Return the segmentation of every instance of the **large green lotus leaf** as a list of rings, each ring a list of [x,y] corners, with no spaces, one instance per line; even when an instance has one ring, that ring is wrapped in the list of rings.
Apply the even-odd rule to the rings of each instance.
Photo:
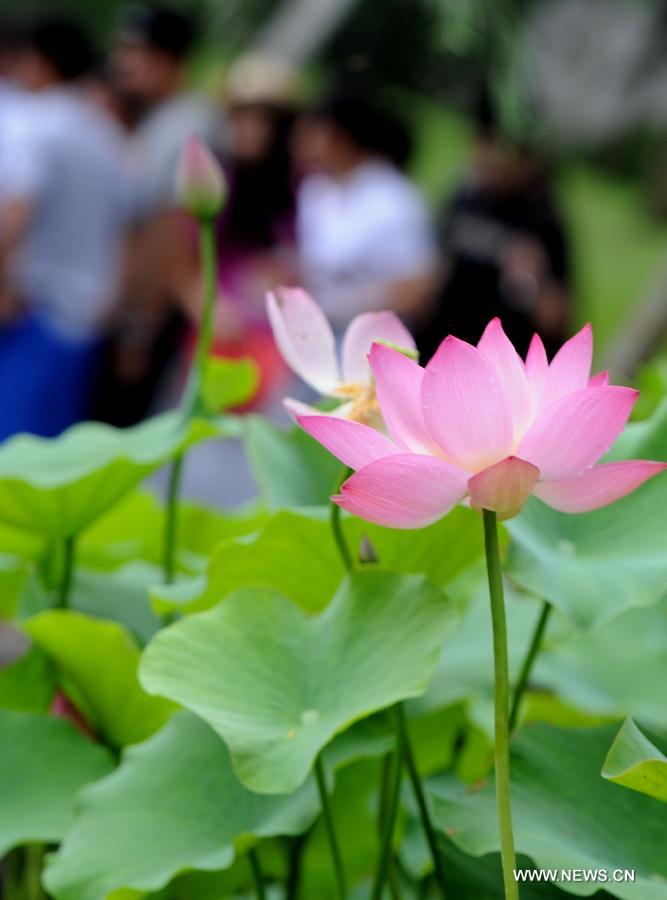
[[[51,610],[37,615],[23,623],[23,627],[32,640],[49,658],[56,667],[62,685],[96,732],[109,744],[117,747],[142,741],[160,728],[174,710],[167,701],[146,695],[138,681],[139,648],[129,632],[121,624],[91,618],[80,613],[68,610]]]
[[[27,562],[17,557],[0,555],[0,618],[13,618],[18,610],[22,594],[30,577],[30,568]]]
[[[5,524],[0,521],[0,554],[27,559],[37,559],[43,554],[45,542],[43,537]]]
[[[443,835],[439,835],[439,847],[443,862],[445,885],[445,896],[454,900],[505,900],[501,865],[499,855],[488,855],[481,858],[467,855]],[[432,859],[425,839],[421,822],[415,813],[408,818],[404,839],[400,848],[400,859],[408,873],[417,881],[433,870]],[[552,885],[543,883],[521,885],[521,900],[564,900],[568,895]],[[519,866],[530,867],[530,863],[524,856],[516,860]],[[595,900],[601,900],[610,896],[606,893],[597,895]]]
[[[485,570],[480,566],[471,570],[448,589],[449,595],[465,608],[453,631],[445,640],[440,661],[425,695],[413,704],[417,708],[430,710],[463,701],[479,703],[489,711],[487,731],[492,734],[493,718],[493,659],[490,605]],[[505,596],[508,631],[510,678],[515,679],[529,646],[540,609],[534,598],[526,597],[507,584],[505,588]]]
[[[4,667],[0,667],[0,708],[27,712],[44,713],[49,710],[56,688],[56,681],[54,668],[46,655],[36,647],[29,646],[24,653]]]
[[[292,795],[260,795],[245,788],[233,772],[228,749],[215,732],[199,718],[187,712],[177,713],[160,732],[141,745],[128,748],[118,769],[107,778],[91,786],[81,795],[78,815],[59,852],[50,860],[45,883],[56,900],[100,900],[118,889],[157,890],[185,869],[221,869],[231,864],[237,849],[243,850],[251,837],[264,838],[279,835],[295,835],[304,832],[319,814],[319,801],[312,777]],[[386,735],[361,727],[341,736],[327,752],[325,763],[330,774],[356,760],[385,753],[392,746]]]
[[[85,613],[93,617],[116,621],[126,626],[142,645],[160,628],[162,623],[151,607],[149,589],[163,579],[163,569],[154,564],[137,560],[111,569],[91,570],[77,563],[75,568],[69,596],[69,608]],[[53,605],[53,592],[47,588],[39,577],[33,575],[28,581],[20,596],[20,602],[14,604],[16,617],[23,619],[42,611],[50,609]]]
[[[162,613],[174,610],[193,612],[210,608],[236,588],[250,584],[275,587],[305,609],[315,611],[324,608],[344,574],[340,552],[334,541],[327,508],[312,508],[307,511],[280,510],[268,519],[259,534],[219,544],[211,559],[207,575],[173,585],[156,587],[151,591],[156,611]],[[421,573],[437,584],[444,585],[478,559],[483,551],[483,538],[479,516],[461,507],[436,525],[417,531],[398,531],[374,526],[353,518],[344,518],[344,529],[350,548],[359,548],[364,537],[369,539],[381,564],[406,574]]]
[[[228,750],[213,729],[190,713],[179,713],[159,732],[143,744],[128,749],[120,767],[106,779],[89,787],[81,796],[79,814],[59,853],[50,861],[45,882],[50,893],[58,900],[100,900],[116,889],[155,890],[165,885],[180,871],[187,868],[216,869],[227,867],[234,859],[234,843],[245,834],[259,837],[301,833],[315,818],[320,808],[312,779],[291,795],[263,795],[251,792],[241,784],[232,769]]]
[[[379,757],[392,747],[392,734],[382,748],[368,734],[360,736],[369,720],[365,720],[334,740],[324,753],[324,764],[330,775],[328,782],[332,812],[340,842],[346,876],[351,888],[346,900],[367,900],[370,889],[370,879],[359,893],[359,878],[368,878],[379,853],[377,832],[376,799],[382,763]],[[170,885],[170,896],[188,896],[202,900],[221,900],[225,898],[249,898],[250,876],[247,859],[240,858],[232,868],[215,872],[190,871],[179,876]],[[335,888],[332,879],[330,851],[321,815],[304,837],[298,897],[303,899],[312,898],[324,900],[334,896]],[[290,855],[297,849],[293,844],[289,849],[281,840],[263,840],[257,851],[268,886],[267,897],[276,900],[284,896],[281,887],[287,880]],[[346,740],[354,733],[353,742]],[[375,724],[379,716],[370,721]]]
[[[6,442],[0,450],[0,521],[15,527],[42,534],[54,539],[75,535],[107,510],[144,477],[167,460],[193,444],[227,430],[227,420],[196,419],[184,425],[179,413],[167,413],[132,428],[120,429],[96,423],[77,424],[55,440],[20,434]]]
[[[73,820],[75,795],[82,786],[107,774],[114,767],[111,754],[76,731],[70,723],[48,716],[0,709],[0,770],[2,777],[0,800],[0,857],[12,847],[28,842],[53,842],[61,840]]]
[[[281,511],[273,515],[258,534],[221,542],[212,556],[206,576],[173,585],[155,587],[151,593],[156,611],[163,612],[174,610],[193,612],[210,608],[233,591],[247,585],[272,587],[289,597],[304,610],[315,611],[322,609],[329,601],[343,577],[344,569],[340,554],[333,540],[326,512],[321,515]]]
[[[438,710],[450,704],[463,703],[467,722],[474,727],[466,730],[466,740],[459,758],[458,772],[467,779],[474,780],[480,776],[477,758],[484,772],[492,759],[491,744],[494,726],[494,688],[491,620],[486,573],[481,565],[469,569],[448,586],[448,594],[456,604],[465,609],[454,630],[445,640],[440,661],[426,693],[409,704],[412,710]],[[508,644],[510,679],[514,684],[529,647],[541,608],[535,599],[520,592],[509,582],[505,586],[505,600],[508,629]],[[537,692],[528,691],[523,706],[522,718],[528,721],[547,721],[572,727],[584,727],[600,723],[601,716],[566,703],[559,697],[539,690],[544,684],[543,678],[532,677],[530,682],[538,688]],[[549,649],[553,642],[561,640],[563,631],[572,632],[561,616],[552,615],[543,645]]]
[[[372,875],[380,854],[377,816],[378,812],[378,787],[382,781],[383,765],[380,759],[362,761],[343,770],[336,779],[335,789],[331,794],[332,814],[341,846],[344,867],[349,887],[345,900],[367,900],[371,895]],[[332,900],[336,895],[332,881],[331,856],[324,824],[320,818],[309,836],[303,860],[300,897]],[[397,843],[400,839],[402,823],[400,817],[395,830]]]
[[[575,869],[606,870],[611,878],[606,884],[557,881],[559,888],[581,896],[591,896],[600,887],[623,900],[665,900],[667,896],[667,855],[664,850],[667,831],[667,807],[655,800],[630,791],[622,791],[600,777],[600,771],[615,730],[614,726],[580,730],[560,729],[545,725],[532,725],[519,733],[512,746],[512,798],[516,851],[530,857],[534,866],[544,869]],[[458,797],[433,796],[434,814],[439,826],[461,850],[473,856],[497,852],[499,848],[494,786],[491,780],[478,792]],[[612,883],[611,874],[618,869],[636,870],[635,883]]]
[[[93,571],[81,568],[76,570],[71,590],[69,604],[70,608],[95,618],[112,620],[126,626],[141,644],[145,644],[161,626],[161,621],[153,611],[150,602],[149,589],[162,578],[162,569],[151,564],[137,561],[120,567],[113,571]]]
[[[521,585],[540,596],[547,598],[579,627],[588,629],[630,607],[652,605],[663,595],[667,581],[667,517],[663,514],[667,504],[667,476],[660,475],[618,503],[584,515],[566,515],[555,511],[535,499],[530,500],[521,515],[507,523],[512,539],[508,562],[508,573]]]
[[[239,406],[250,400],[255,393],[259,380],[259,369],[254,360],[250,358],[230,359],[211,356],[206,362],[203,387],[203,401],[206,408],[213,413]]]
[[[654,607],[630,609],[591,632],[575,633],[569,638],[545,648],[538,662],[533,680],[536,684],[552,690],[577,708],[593,714],[621,718],[632,716],[654,730],[667,733],[667,709],[664,680],[660,673],[667,671],[667,602]]]
[[[158,565],[162,564],[164,526],[164,508],[155,495],[147,491],[135,490],[126,496],[88,528],[77,543],[77,559],[79,564],[95,569],[109,569],[139,559]],[[191,571],[204,570],[208,556],[220,541],[255,531],[263,521],[264,513],[257,509],[223,513],[191,502],[180,502],[178,521],[178,559],[180,568]]]
[[[566,515],[552,510],[537,500],[531,500],[519,517],[507,523],[512,539],[508,567],[510,574],[521,584],[559,607],[579,627],[588,628],[632,606],[652,605],[664,594],[667,575],[667,520],[662,512],[667,504],[667,476],[662,474],[624,499],[603,509],[583,515]],[[647,458],[667,461],[667,401],[647,421],[630,424],[607,457],[613,459]]]
[[[218,731],[230,748],[236,773],[250,789],[270,793],[291,792],[305,780],[317,754],[337,732],[377,710],[423,692],[438,658],[442,640],[452,624],[451,606],[441,591],[421,577],[376,571],[357,573],[346,579],[328,607],[317,617],[309,617],[277,591],[259,588],[240,590],[209,611],[186,617],[157,635],[144,652],[140,672],[141,682],[150,692],[170,697],[200,715]]]
[[[191,502],[183,502],[179,510],[178,539],[179,560],[182,570],[205,572],[211,554],[220,542],[252,534],[262,526],[266,518],[266,511],[255,505],[239,510],[222,512]]]
[[[603,777],[618,784],[667,802],[667,758],[642,732],[632,720],[627,719],[615,739],[606,758],[602,771]]]
[[[642,421],[630,423],[615,443],[607,458],[612,459],[652,459],[660,461],[667,461],[667,398],[657,408],[651,417]]]
[[[275,509],[286,507],[313,506],[325,504],[333,494],[343,470],[341,464],[331,454],[299,428],[285,430],[258,416],[248,416],[245,421],[245,435],[246,449],[253,474],[263,498],[269,507]]]
[[[164,524],[163,507],[156,495],[143,489],[133,489],[88,527],[77,540],[77,565],[92,569],[113,569],[130,561],[141,560],[154,563],[159,563],[163,540]]]
[[[364,536],[368,538],[381,563],[399,571],[407,573],[423,573],[436,584],[445,585],[480,558],[484,552],[483,527],[480,515],[469,509],[457,507],[444,518],[429,527],[417,530],[402,530],[385,528],[364,522],[357,518],[345,518],[345,530],[352,547],[358,547]],[[501,543],[506,544],[506,531],[501,529]]]

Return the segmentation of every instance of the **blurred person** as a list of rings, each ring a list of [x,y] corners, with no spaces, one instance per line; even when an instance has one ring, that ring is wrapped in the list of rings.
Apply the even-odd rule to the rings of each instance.
[[[315,296],[339,333],[353,317],[361,312],[391,307],[409,321],[417,318],[432,289],[437,263],[437,253],[430,216],[422,196],[401,169],[409,156],[410,138],[401,123],[366,96],[336,92],[302,119],[296,136],[295,151],[297,162],[307,173],[298,192],[297,239],[304,286]]]
[[[133,228],[128,253],[122,302],[113,337],[106,348],[104,371],[98,387],[95,416],[118,425],[131,425],[147,415],[159,400],[175,360],[182,354],[186,321],[181,309],[183,285],[187,286],[191,265],[186,226],[175,195],[175,173],[182,148],[189,135],[196,134],[210,145],[217,144],[219,116],[205,96],[187,88],[187,64],[196,36],[194,22],[186,15],[166,7],[138,4],[125,9],[109,59],[109,80],[130,130],[129,151],[136,191]]]
[[[475,119],[475,147],[472,171],[447,204],[441,219],[439,233],[445,280],[417,336],[423,359],[427,359],[434,353],[443,337],[450,333],[476,344],[490,318],[500,316],[506,332],[519,353],[524,357],[534,331],[540,333],[551,356],[567,336],[570,310],[570,265],[565,230],[552,195],[548,172],[544,159],[534,147],[511,140],[501,132],[489,95],[484,92],[478,100]]]
[[[95,57],[85,33],[69,20],[51,19],[40,22],[27,31],[15,58],[14,74],[26,93],[22,99],[23,111],[4,132],[0,157],[0,433],[0,439],[22,430],[51,437],[88,415],[91,387],[99,360],[100,338],[115,295],[128,199],[121,138],[112,121],[90,103],[85,91],[85,77]]]
[[[18,52],[20,45],[21,32],[18,26],[12,20],[0,19],[0,166],[2,162],[2,156],[9,144],[9,138],[20,125],[22,119],[27,113],[29,106],[25,101],[25,92],[15,78]],[[0,182],[0,198],[1,200],[3,186]]]
[[[123,14],[109,60],[109,76],[132,130],[131,150],[138,178],[140,212],[144,214],[173,208],[176,204],[174,177],[183,144],[190,134],[196,134],[208,143],[216,145],[218,137],[218,116],[207,97],[187,88],[187,63],[196,38],[195,24],[187,15],[167,7],[140,4],[128,7]]]
[[[293,107],[294,79],[290,69],[267,57],[249,56],[240,59],[230,70],[227,86],[227,148],[224,165],[229,187],[228,199],[217,226],[219,293],[214,351],[221,356],[233,357],[250,356],[257,362],[261,375],[259,391],[253,405],[261,404],[278,384],[286,369],[276,349],[265,314],[265,297],[267,290],[296,278],[295,239],[295,185],[290,156],[290,144],[294,115]],[[198,284],[195,279],[193,299],[198,304]],[[195,317],[197,307],[192,304]]]

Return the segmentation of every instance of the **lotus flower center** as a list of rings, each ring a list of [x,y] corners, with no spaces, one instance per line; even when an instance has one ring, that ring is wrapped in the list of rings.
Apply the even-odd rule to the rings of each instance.
[[[385,431],[382,416],[376,394],[374,383],[342,383],[337,389],[336,393],[350,402],[351,406],[346,418],[379,430]]]

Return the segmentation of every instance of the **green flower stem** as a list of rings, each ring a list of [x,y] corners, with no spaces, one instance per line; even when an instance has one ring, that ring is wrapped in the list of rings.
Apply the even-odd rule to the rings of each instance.
[[[399,703],[395,708],[397,735],[402,759],[408,773],[418,807],[422,825],[429,847],[433,861],[435,878],[439,886],[442,898],[446,896],[445,883],[445,875],[437,843],[437,838],[430,814],[425,794],[417,768],[415,759],[408,732],[403,705]]]
[[[332,532],[346,570],[349,572],[354,568],[354,561],[348,545],[345,536],[342,526],[341,515],[341,509],[337,504],[332,501],[330,505],[330,521]],[[336,483],[335,491],[338,492],[343,482],[352,474],[352,470],[346,467]]]
[[[315,773],[325,827],[331,855],[335,876],[338,900],[344,900],[346,893],[345,877],[341,853],[335,830],[326,781],[321,755],[315,761]]]
[[[200,232],[201,258],[203,293],[203,313],[195,353],[181,405],[184,424],[203,410],[203,389],[206,364],[212,348],[214,328],[213,327],[218,275],[217,266],[215,218],[199,220]],[[163,548],[163,567],[165,583],[173,582],[175,574],[175,561],[177,542],[177,518],[184,457],[182,453],[172,461],[167,494]]]
[[[379,860],[371,896],[372,900],[381,900],[385,884],[389,877],[392,863],[393,843],[393,837],[399,805],[401,781],[401,761],[400,750],[388,756],[384,766],[379,819],[381,836],[381,847]]]
[[[334,538],[339,550],[345,568],[349,573],[353,568],[353,563],[350,551],[342,528],[341,517],[341,509],[337,504],[332,502],[330,512],[330,522]]]
[[[402,783],[402,772],[400,768],[396,770],[396,763],[400,762],[400,755],[397,751],[386,755],[382,767],[379,808],[378,813],[378,826],[380,838],[382,840],[387,819],[387,813],[390,796],[390,788],[396,783],[394,779],[398,779],[398,784]],[[388,874],[387,878],[390,894],[393,900],[402,900],[402,895],[395,856],[392,856],[389,861]]]
[[[202,395],[206,364],[210,354],[213,342],[215,305],[217,293],[218,269],[217,265],[215,219],[200,220],[200,237],[203,301],[203,312],[194,356],[184,397],[183,408],[186,420],[191,418],[202,408]]]
[[[299,894],[304,853],[307,841],[311,832],[309,830],[304,833],[289,839],[288,870],[285,892],[285,900],[297,900]]]
[[[392,775],[395,771],[396,755],[394,751],[391,751],[385,755],[383,762],[380,779],[378,810],[378,829],[380,836],[384,832],[390,795],[390,790],[392,783]]]
[[[167,501],[165,511],[165,518],[163,548],[163,571],[165,584],[169,584],[173,582],[175,575],[175,569],[177,542],[178,516],[178,504],[184,459],[184,454],[179,454],[171,463],[167,493]]]
[[[518,679],[514,689],[509,718],[509,728],[510,734],[515,730],[520,710],[521,703],[527,687],[534,663],[541,648],[543,639],[552,609],[551,603],[544,599],[541,612],[534,631],[528,651],[524,659]]]
[[[24,872],[25,900],[43,900],[44,896],[41,883],[44,849],[42,844],[28,844],[25,848],[25,868]]]
[[[257,900],[266,900],[267,895],[265,887],[264,878],[257,852],[255,848],[248,849],[248,859],[255,887],[255,892]]]
[[[3,896],[9,900],[20,897],[21,891],[21,880],[23,853],[22,848],[18,847],[8,853],[1,862],[0,869],[0,874],[2,878]]]
[[[62,566],[58,588],[57,599],[57,608],[66,609],[68,606],[73,577],[75,554],[75,536],[70,536],[64,539],[62,547]]]
[[[507,634],[501,564],[499,550],[496,514],[488,510],[483,510],[486,558],[492,618],[495,686],[495,768],[496,794],[505,896],[506,900],[519,900],[518,885],[514,877],[516,862],[512,825],[510,795],[509,741],[509,688]]]

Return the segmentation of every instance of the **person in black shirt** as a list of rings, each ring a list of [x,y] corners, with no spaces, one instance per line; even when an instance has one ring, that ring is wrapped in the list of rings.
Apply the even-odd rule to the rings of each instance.
[[[439,229],[440,246],[443,262],[443,283],[419,331],[418,339],[423,363],[429,359],[445,336],[452,334],[476,344],[490,319],[499,316],[507,333],[519,353],[524,357],[534,331],[540,333],[550,357],[567,335],[570,306],[569,289],[570,274],[567,244],[562,223],[551,194],[547,169],[538,152],[531,147],[510,142],[499,131],[487,103],[481,103],[477,114],[475,161],[471,177],[455,192],[442,217]]]

